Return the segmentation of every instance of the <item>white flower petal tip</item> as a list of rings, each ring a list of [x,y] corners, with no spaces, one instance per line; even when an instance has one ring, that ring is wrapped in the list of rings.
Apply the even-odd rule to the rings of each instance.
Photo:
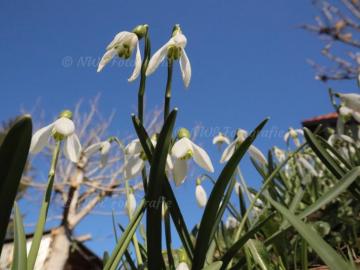
[[[101,163],[100,161],[101,167],[105,167],[107,164],[108,159],[111,146],[111,143],[108,141],[103,141],[91,145],[87,148],[84,151],[84,155],[88,157],[90,157],[95,154],[95,153],[100,152],[101,158]]]
[[[126,211],[129,217],[131,218],[133,215],[136,209],[136,204],[137,206],[136,199],[133,193],[131,193],[133,192],[129,193],[125,204]]]
[[[188,168],[187,161],[185,160],[180,159],[176,159],[174,163],[173,171],[173,175],[174,181],[176,186],[180,186],[185,180],[187,174]]]
[[[221,133],[218,134],[218,135],[214,137],[212,143],[214,144],[221,145],[225,143],[228,145],[230,144],[230,142],[229,138]]]
[[[185,87],[188,88],[190,83],[191,77],[191,65],[187,55],[184,49],[182,49],[181,52],[180,63],[180,67],[184,84]]]
[[[81,153],[81,145],[79,140],[76,134],[73,134],[71,135],[65,139],[64,149],[64,153],[67,158],[71,161],[75,163],[77,163],[79,160]]]
[[[54,124],[53,123],[49,125],[40,129],[36,132],[34,134],[32,137],[30,148],[30,153],[35,154],[39,153],[43,148],[47,145],[51,135]]]
[[[214,171],[214,169],[210,158],[206,151],[194,143],[192,143],[193,149],[193,157],[195,162],[201,167],[209,172],[213,173]]]
[[[207,202],[207,196],[206,192],[202,186],[200,185],[196,185],[195,194],[198,206],[202,208],[204,208],[206,206]]]
[[[176,270],[189,270],[189,267],[186,262],[181,262],[177,265]]]

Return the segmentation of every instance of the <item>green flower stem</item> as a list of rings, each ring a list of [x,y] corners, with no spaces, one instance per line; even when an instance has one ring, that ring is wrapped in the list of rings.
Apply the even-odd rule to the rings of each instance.
[[[133,243],[135,250],[135,252],[139,268],[140,270],[143,265],[143,262],[142,257],[139,246],[136,234],[136,231],[133,236]],[[128,201],[129,195],[129,185],[127,180],[125,183],[126,191],[126,195]],[[129,214],[129,219],[130,221],[132,217],[130,211]]]
[[[138,116],[140,120],[141,123],[143,123],[144,111],[144,97],[145,93],[146,77],[146,70],[149,62],[150,56],[150,40],[148,36],[148,29],[146,29],[146,32],[144,38],[145,42],[144,49],[144,59],[142,63],[140,79],[140,83],[138,93]]]
[[[171,91],[171,87],[173,70],[173,59],[168,59],[168,74],[166,86],[165,100],[164,109],[164,122],[169,114],[170,110]]]
[[[48,176],[48,180],[46,189],[42,203],[38,220],[36,227],[35,233],[33,239],[29,253],[27,263],[27,270],[33,270],[36,260],[41,241],[45,225],[49,207],[54,180],[55,177],[56,167],[58,160],[60,151],[61,141],[57,139],[56,145],[53,151],[51,164]]]

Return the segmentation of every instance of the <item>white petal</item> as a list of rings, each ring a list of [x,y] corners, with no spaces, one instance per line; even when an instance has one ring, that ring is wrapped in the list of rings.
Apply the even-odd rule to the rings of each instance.
[[[111,143],[108,141],[103,141],[101,145],[101,147],[100,151],[102,155],[105,155],[109,153],[111,147]]]
[[[290,134],[289,130],[288,133],[287,131],[284,136],[284,140],[287,144],[289,139]]]
[[[130,193],[128,196],[127,200],[126,201],[125,205],[127,212],[127,213],[129,217],[132,217],[136,209],[136,199],[133,193]]]
[[[170,155],[168,155],[167,158],[166,165],[168,170],[173,170],[173,166],[174,167],[172,159]]]
[[[130,82],[134,81],[139,75],[141,70],[142,63],[140,50],[139,47],[139,43],[137,40],[136,45],[136,51],[135,66],[133,72],[131,76],[128,80]]]
[[[177,186],[181,185],[184,181],[186,177],[188,169],[187,162],[186,160],[176,159],[174,164],[173,175],[176,186]]]
[[[226,147],[222,155],[220,162],[221,163],[227,162],[231,157],[233,154],[234,153],[237,142],[237,140],[234,140],[231,144]]]
[[[355,110],[352,114],[352,117],[358,122],[360,122],[360,113],[359,112],[355,112]]]
[[[54,122],[54,130],[58,133],[66,137],[71,135],[73,134],[75,130],[75,126],[73,121],[67,118],[63,117],[61,117]]]
[[[177,265],[176,270],[189,270],[189,268],[187,264],[185,263],[187,262],[181,262]]]
[[[130,34],[134,34],[133,33],[125,31],[121,31],[123,32],[119,32],[110,43],[106,48],[107,51],[112,49],[116,46],[117,46],[123,42],[126,37]]]
[[[203,149],[194,143],[192,143],[193,145],[193,158],[196,163],[201,167],[206,170],[210,172],[214,172],[214,169],[210,158],[204,149]]]
[[[345,106],[340,106],[339,110],[339,114],[342,116],[348,116],[352,114],[353,112],[353,110]]]
[[[299,161],[303,166],[305,168],[312,174],[315,176],[317,176],[318,175],[315,169],[314,168],[305,158],[301,157],[298,159]]]
[[[138,175],[144,167],[145,166],[145,162],[138,156],[140,155],[134,155],[136,156],[132,156],[125,161],[124,170],[124,177],[127,181],[127,179],[131,179]]]
[[[196,187],[195,194],[197,202],[199,206],[199,207],[204,208],[206,206],[207,202],[207,196],[206,192],[202,186],[201,185],[197,185]]]
[[[102,142],[98,142],[98,143],[93,144],[88,147],[84,150],[84,154],[88,157],[92,156],[94,154],[99,151],[100,151],[100,150],[102,146]]]
[[[341,100],[345,105],[346,106],[353,110],[358,111],[360,111],[360,95],[358,94],[352,93],[348,93],[350,94],[339,94]]]
[[[116,49],[113,48],[105,52],[105,53],[99,63],[98,67],[97,72],[101,72],[104,67],[112,60],[117,53]]]
[[[184,157],[188,152],[189,151],[193,151],[193,147],[192,143],[188,138],[184,137],[177,141],[173,146],[171,152],[174,157],[178,159],[180,159]]]
[[[184,49],[182,49],[182,51],[180,59],[180,65],[182,76],[183,81],[186,88],[188,87],[190,82],[191,76],[191,67],[190,62],[186,53]]]
[[[76,134],[72,134],[65,139],[64,149],[64,153],[67,158],[71,161],[75,163],[77,163],[80,157],[81,151],[81,145],[79,140]]]
[[[228,138],[222,134],[220,134],[214,137],[212,142],[214,143],[212,144],[221,144],[223,143],[230,144],[230,142],[229,138]]]
[[[35,154],[39,152],[47,145],[53,129],[54,123],[51,124],[40,129],[36,132],[34,134],[32,137],[30,149],[31,154]]]
[[[151,58],[148,65],[146,72],[146,76],[148,76],[152,74],[158,67],[163,60],[164,60],[166,55],[167,55],[167,51],[169,44],[169,42],[168,42],[159,49]]]
[[[230,229],[235,229],[236,227],[240,225],[239,221],[235,218],[233,216],[229,216],[226,221],[225,224],[225,226],[226,228],[232,230]]]
[[[259,149],[252,145],[251,145],[248,150],[251,157],[260,163],[264,166],[267,166],[267,160],[264,155]]]
[[[125,147],[125,153],[129,155],[134,155],[140,153],[142,151],[142,147],[139,139],[136,139],[132,141]]]

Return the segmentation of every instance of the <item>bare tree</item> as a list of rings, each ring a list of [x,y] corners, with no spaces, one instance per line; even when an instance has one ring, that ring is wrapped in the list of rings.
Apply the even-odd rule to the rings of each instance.
[[[319,11],[319,15],[315,17],[315,23],[311,24],[306,24],[301,27],[307,30],[316,33],[325,44],[321,54],[326,58],[328,63],[322,64],[312,60],[308,60],[311,65],[316,69],[316,79],[325,82],[332,80],[349,80],[358,78],[360,71],[360,55],[358,51],[360,48],[360,0],[314,0],[313,3]]]

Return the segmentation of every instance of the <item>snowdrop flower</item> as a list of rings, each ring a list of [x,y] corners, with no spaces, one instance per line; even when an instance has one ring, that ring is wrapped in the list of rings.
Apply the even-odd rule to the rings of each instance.
[[[111,148],[111,144],[109,140],[104,141],[100,142],[91,145],[83,151],[85,156],[89,157],[98,152],[100,152],[101,158],[101,166],[104,167],[106,166],[109,156],[110,148]]]
[[[274,150],[274,154],[277,159],[280,163],[285,161],[286,157],[285,151],[275,146],[273,149]]]
[[[204,208],[206,206],[207,202],[207,196],[206,192],[202,186],[201,183],[200,179],[197,179],[196,183],[195,196],[199,207]]]
[[[292,138],[296,146],[298,147],[300,146],[299,135],[301,135],[303,136],[304,134],[302,129],[293,129],[291,126],[288,131],[289,132],[286,132],[284,136],[284,140],[288,145],[289,143],[290,138]]]
[[[190,140],[190,133],[186,128],[181,128],[178,132],[178,141],[172,146],[171,153],[175,160],[173,167],[173,175],[175,183],[178,187],[185,179],[187,174],[188,168],[187,161],[192,158],[200,167],[212,173],[214,170],[212,163],[208,155],[205,150],[200,147]]]
[[[314,166],[310,164],[310,162],[303,157],[302,156],[298,158],[299,163],[308,171],[314,176],[318,176],[318,175],[315,169],[314,170]]]
[[[185,49],[187,42],[185,35],[183,35],[179,25],[176,25],[173,30],[172,36],[169,41],[158,50],[151,58],[148,65],[146,72],[146,76],[150,75],[159,67],[160,63],[164,61],[165,57],[172,60],[179,60],[182,77],[185,87],[188,87],[190,82],[191,76],[191,67],[190,62],[186,53]]]
[[[340,99],[342,103],[339,109],[339,113],[342,118],[346,121],[350,120],[351,116],[352,117],[358,122],[360,122],[360,94],[351,93],[349,94],[337,94],[337,95]]]
[[[183,261],[181,262],[177,265],[176,270],[189,270],[189,268],[186,262]]]
[[[213,144],[218,144],[216,145],[220,146],[225,143],[228,145],[230,144],[230,141],[228,137],[223,134],[224,133],[219,132],[219,134],[213,138]]]
[[[236,139],[227,146],[224,151],[221,158],[220,163],[223,163],[228,161],[234,153],[236,149],[239,145],[241,145],[248,135],[246,131],[242,129],[238,129]],[[264,166],[268,165],[267,164],[267,160],[263,154],[259,149],[252,145],[251,145],[248,150],[249,154],[252,158],[256,160]]]
[[[142,62],[141,57],[139,46],[139,39],[143,37],[147,31],[149,25],[140,25],[131,32],[123,31],[118,33],[111,42],[106,48],[106,51],[101,60],[98,66],[97,72],[101,72],[104,67],[117,55],[121,58],[129,59],[136,47],[135,67],[132,74],[128,80],[130,82],[135,80],[139,76],[141,69]]]
[[[233,230],[237,228],[240,224],[238,220],[232,216],[229,216],[226,221],[225,224],[225,228],[229,230]]]
[[[132,188],[129,189],[129,194],[127,195],[127,199],[125,205],[126,211],[130,219],[132,217],[136,209],[136,205],[137,205],[135,196],[133,192]]]
[[[145,153],[141,145],[140,139],[136,139],[132,141],[125,147],[125,156],[124,173],[124,177],[125,179],[129,179],[133,178],[139,174],[145,166],[147,158]],[[172,170],[173,168],[173,164],[170,155],[168,155],[167,160],[167,170]],[[157,140],[156,136],[152,136],[151,141],[154,147],[156,146]]]
[[[47,146],[51,137],[52,137],[57,141],[64,141],[64,153],[67,158],[74,163],[78,162],[81,152],[81,145],[77,135],[75,133],[75,125],[71,119],[73,114],[69,111],[65,111],[61,113],[59,118],[49,125],[42,128],[33,134],[31,142],[30,151],[33,154],[39,153],[43,148]]]

